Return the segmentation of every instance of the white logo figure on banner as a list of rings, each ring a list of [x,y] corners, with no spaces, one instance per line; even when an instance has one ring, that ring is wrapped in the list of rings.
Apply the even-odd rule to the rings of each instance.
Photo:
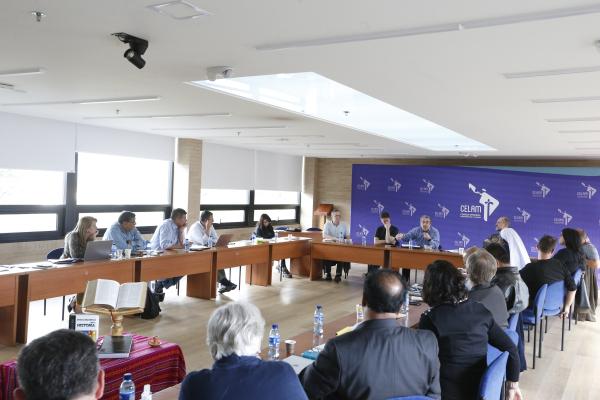
[[[581,182],[581,185],[586,188],[586,198],[591,199],[597,191],[597,189],[596,189],[590,185],[586,184],[583,182]]]
[[[447,207],[444,206],[439,203],[437,204],[441,211],[441,212],[435,214],[440,214],[440,216],[444,219],[446,218],[450,211]]]
[[[381,214],[384,210],[385,209],[384,205],[380,202],[376,200],[373,200],[376,206],[377,214]]]
[[[460,242],[464,245],[460,246],[466,248],[470,241],[470,238],[468,237],[464,234],[460,232],[458,232],[458,236],[460,236],[461,237]]]
[[[358,178],[360,179],[362,183],[356,186],[360,190],[367,191],[370,185],[370,182],[366,179],[361,176],[361,177]]]
[[[413,216],[416,211],[416,209],[411,203],[405,202],[405,204],[408,208],[409,215],[412,216]]]
[[[358,226],[360,230],[357,232],[357,236],[362,237],[367,237],[369,233],[369,230],[365,227],[360,224]]]
[[[543,183],[536,182],[536,184],[540,189],[542,196],[542,198],[545,198],[549,193],[551,191],[549,187],[548,187]]]
[[[393,178],[389,178],[392,183],[393,184],[389,187],[390,191],[393,191],[398,192],[402,186],[402,184],[398,181]]]
[[[490,215],[492,215],[495,210],[499,205],[499,201],[488,193],[485,188],[482,188],[480,193],[473,184],[469,183],[468,186],[471,191],[476,194],[480,195],[479,203],[484,207],[483,219],[487,222]]]
[[[568,225],[568,224],[572,219],[572,215],[568,214],[567,212],[560,209],[558,209],[558,211],[561,215],[562,213],[562,218],[561,218],[564,224],[564,225]]]
[[[422,179],[423,183],[425,183],[426,186],[421,188],[421,192],[431,194],[431,193],[435,187],[435,186],[432,182],[428,181],[430,180]]]
[[[527,223],[531,216],[532,215],[525,210],[519,207],[517,207],[517,209],[521,214],[521,216],[523,223]]]

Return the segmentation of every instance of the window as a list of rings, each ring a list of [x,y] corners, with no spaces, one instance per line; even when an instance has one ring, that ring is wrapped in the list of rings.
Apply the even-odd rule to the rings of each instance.
[[[264,213],[268,214],[274,224],[279,221],[288,221],[296,219],[296,208],[292,209],[258,209],[254,210],[254,216],[253,220],[256,222],[260,219],[260,215]]]
[[[168,161],[146,159],[89,153],[79,153],[77,164],[77,205],[112,205],[137,204],[141,205],[154,204],[170,204],[170,181],[171,169]]]
[[[143,227],[154,227],[160,224],[165,218],[164,212],[159,211],[151,212],[137,212],[133,211],[136,215],[136,225],[138,228]],[[105,229],[109,227],[114,223],[117,222],[120,212],[105,212],[103,213],[79,213],[78,218],[85,216],[91,216],[97,219],[97,229]]]
[[[213,213],[214,224],[235,223],[243,223],[245,220],[245,210],[214,210]]]
[[[47,214],[0,214],[0,234],[11,233],[36,232],[51,232],[57,230],[58,221],[57,214],[45,213]]]
[[[201,204],[220,205],[230,204],[231,205],[244,205],[249,204],[249,198],[250,190],[239,190],[217,189],[201,189]]]
[[[255,195],[254,204],[276,204],[297,205],[300,203],[299,198],[299,192],[291,191],[284,191],[262,190],[256,190]]]
[[[65,194],[65,175],[63,172],[8,169],[0,169],[0,205],[60,205],[64,204]]]

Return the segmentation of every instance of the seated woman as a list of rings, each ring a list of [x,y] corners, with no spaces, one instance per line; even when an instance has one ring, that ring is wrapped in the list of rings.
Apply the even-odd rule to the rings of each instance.
[[[465,400],[476,399],[480,382],[487,365],[486,360],[488,343],[503,351],[509,351],[507,374],[507,398],[521,399],[521,395],[518,385],[520,364],[516,346],[500,327],[496,324],[492,315],[481,303],[466,299],[465,278],[450,262],[438,259],[427,267],[423,283],[423,300],[432,307],[422,314],[418,328],[432,331],[437,337],[439,346],[440,378],[443,400]]]
[[[74,229],[65,236],[63,253],[61,256],[62,259],[69,258],[84,258],[87,243],[95,240],[98,230],[96,225],[97,219],[90,216],[83,216],[78,222]],[[79,306],[83,300],[83,293],[78,293],[77,296],[72,297],[69,301],[68,310],[70,312],[75,310],[78,314],[81,310]]]
[[[491,280],[495,276],[497,268],[497,264],[495,259],[490,253],[483,249],[477,249],[466,259],[466,265],[468,276],[473,285],[468,294],[468,298],[484,305],[492,314],[496,323],[503,328],[507,328],[509,316],[503,292],[498,286],[491,284]]]
[[[256,237],[259,237],[267,239],[271,239],[275,237],[274,229],[271,222],[271,219],[268,214],[262,214],[257,224],[255,232]],[[281,263],[282,274],[287,278],[293,278],[290,272],[286,266],[286,260],[282,258]]]
[[[266,400],[306,400],[307,397],[292,367],[288,363],[277,361],[263,361],[258,358],[265,323],[258,308],[252,304],[240,302],[231,302],[216,309],[209,319],[207,329],[207,344],[212,357],[215,361],[212,368],[188,373],[181,386],[179,400],[192,400],[196,399],[211,400],[235,400],[242,399],[251,400],[255,399]]]
[[[561,231],[561,235],[558,242],[565,247],[556,253],[553,258],[560,260],[569,270],[572,275],[579,269],[585,269],[585,259],[582,248],[582,243],[580,234],[575,229],[565,228]]]

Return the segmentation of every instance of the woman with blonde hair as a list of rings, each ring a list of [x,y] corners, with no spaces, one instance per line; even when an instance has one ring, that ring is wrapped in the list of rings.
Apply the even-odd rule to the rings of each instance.
[[[96,226],[97,220],[96,218],[89,216],[83,216],[78,222],[74,229],[65,236],[64,250],[61,258],[83,258],[85,253],[87,242],[95,240],[98,231]]]

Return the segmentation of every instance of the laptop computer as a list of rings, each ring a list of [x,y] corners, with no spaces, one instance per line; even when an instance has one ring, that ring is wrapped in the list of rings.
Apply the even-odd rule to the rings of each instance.
[[[91,241],[87,243],[86,250],[84,256],[84,261],[89,261],[109,259],[111,258],[111,254],[112,240],[101,240],[99,241]]]
[[[233,237],[233,234],[224,234],[220,236],[219,237],[215,245],[215,247],[227,247],[227,246]]]

